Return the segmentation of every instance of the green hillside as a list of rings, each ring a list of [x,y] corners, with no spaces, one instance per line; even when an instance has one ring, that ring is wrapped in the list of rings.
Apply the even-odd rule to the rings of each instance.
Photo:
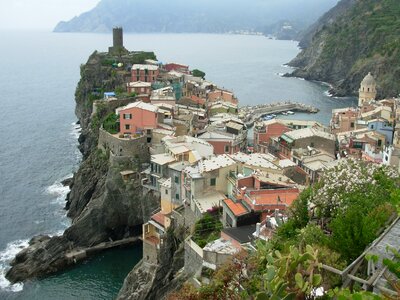
[[[292,75],[308,79],[325,81],[333,84],[335,95],[342,95],[354,94],[358,89],[360,81],[370,70],[377,79],[380,97],[390,97],[397,96],[400,92],[400,0],[358,0],[335,18],[332,23],[323,18],[318,21],[323,24],[314,34],[310,44],[289,64],[298,68]],[[342,0],[342,5],[352,0]]]

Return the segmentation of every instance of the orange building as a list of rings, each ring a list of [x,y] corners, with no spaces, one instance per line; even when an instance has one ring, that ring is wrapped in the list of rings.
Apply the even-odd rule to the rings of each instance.
[[[120,120],[120,132],[124,134],[133,134],[140,133],[151,130],[157,128],[158,124],[158,109],[156,106],[140,101],[129,104],[121,109],[117,109],[117,115],[119,112]]]

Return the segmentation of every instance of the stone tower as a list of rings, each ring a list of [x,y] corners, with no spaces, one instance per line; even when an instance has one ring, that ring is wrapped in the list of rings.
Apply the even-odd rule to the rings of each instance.
[[[362,81],[360,86],[359,93],[359,97],[358,106],[361,107],[365,101],[366,102],[377,99],[376,98],[377,93],[376,90],[376,83],[374,78],[371,74],[370,72],[369,72]]]
[[[111,47],[109,47],[109,53],[115,55],[121,55],[127,52],[128,52],[123,45],[123,31],[122,27],[114,27],[113,30],[113,46]]]
[[[116,27],[114,28],[113,29],[113,48],[116,48],[123,47],[123,31],[122,27]]]

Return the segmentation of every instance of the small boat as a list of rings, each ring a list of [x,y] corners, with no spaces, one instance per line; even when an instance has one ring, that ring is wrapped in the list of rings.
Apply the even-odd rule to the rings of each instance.
[[[280,114],[284,115],[287,115],[287,112],[283,112]]]
[[[264,116],[263,120],[264,118],[265,121],[270,120],[274,118],[275,117],[271,115],[267,115],[268,116]]]
[[[287,114],[289,115],[293,115],[296,114],[292,111],[287,111]]]

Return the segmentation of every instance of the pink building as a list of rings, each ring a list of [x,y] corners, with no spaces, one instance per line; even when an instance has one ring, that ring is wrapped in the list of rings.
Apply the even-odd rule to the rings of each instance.
[[[158,66],[152,65],[134,64],[131,69],[131,81],[134,82],[142,81],[143,82],[148,82],[152,83],[157,80],[157,78],[159,75],[159,70]]]
[[[158,122],[158,108],[153,105],[139,101],[130,104],[117,110],[117,115],[119,112],[120,120],[120,132],[124,134],[133,134],[146,131],[147,132],[150,130],[157,128]]]
[[[211,102],[222,101],[227,102],[238,105],[238,100],[234,95],[232,92],[224,90],[217,89],[208,93],[208,100]]]
[[[169,72],[171,71],[175,71],[187,74],[190,74],[189,67],[190,66],[178,64],[176,63],[169,63],[164,66],[165,70]]]

